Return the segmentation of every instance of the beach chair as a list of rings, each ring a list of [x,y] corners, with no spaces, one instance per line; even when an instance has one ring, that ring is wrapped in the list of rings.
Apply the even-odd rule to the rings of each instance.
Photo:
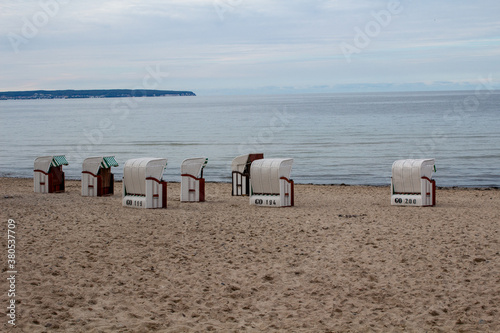
[[[392,167],[391,190],[391,204],[402,206],[434,206],[436,202],[435,194],[436,190],[435,180],[432,179],[432,173],[435,172],[435,159],[408,159],[406,160],[398,160],[393,163]]]
[[[162,180],[162,176],[167,163],[167,159],[159,158],[139,158],[126,161],[124,166],[123,175],[123,197],[122,202],[123,206],[137,208],[167,208],[167,182]]]
[[[250,191],[250,166],[253,161],[264,158],[264,156],[261,152],[256,154],[248,154],[239,156],[233,159],[231,167],[232,171],[232,196],[245,196],[249,195]]]
[[[113,156],[107,156],[105,157],[90,157],[85,159],[82,164],[81,188],[82,196],[99,196],[114,195],[114,176],[111,172],[111,167],[116,167],[118,164]]]
[[[203,177],[203,170],[207,163],[208,159],[204,157],[198,158],[192,158],[186,159],[182,162],[181,167],[181,189],[180,202],[205,202],[205,180]]]
[[[293,159],[260,159],[252,162],[250,169],[250,178],[251,187],[250,204],[259,206],[280,207],[294,206],[294,182],[290,179],[290,175],[293,162]]]
[[[64,155],[60,155],[58,156],[45,156],[36,158],[34,162],[34,192],[39,193],[60,193],[65,191],[65,176],[61,166],[65,165],[69,165]]]

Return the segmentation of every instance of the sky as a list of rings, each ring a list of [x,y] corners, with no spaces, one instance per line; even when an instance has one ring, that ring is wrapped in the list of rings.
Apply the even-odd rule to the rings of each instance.
[[[0,0],[0,91],[75,89],[142,89],[189,90],[201,95],[398,91],[500,89],[500,0],[453,1],[405,0],[287,0],[110,0],[37,0]]]

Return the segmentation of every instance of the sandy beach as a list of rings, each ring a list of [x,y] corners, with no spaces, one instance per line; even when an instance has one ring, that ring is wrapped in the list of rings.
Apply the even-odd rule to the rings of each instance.
[[[115,196],[97,198],[81,197],[79,181],[67,181],[65,194],[33,194],[33,179],[0,178],[0,193],[2,277],[0,303],[5,312],[9,302],[6,260],[7,254],[7,221],[12,218],[16,224],[16,326],[9,325],[7,315],[1,316],[1,332],[309,332],[500,332],[500,191],[493,189],[437,189],[437,207],[392,207],[388,187],[297,185],[295,189],[295,208],[268,208],[249,206],[247,197],[231,197],[231,184],[207,183],[205,203],[180,203],[178,183],[168,183],[168,209],[151,210],[124,208],[121,204],[121,183],[115,183]]]

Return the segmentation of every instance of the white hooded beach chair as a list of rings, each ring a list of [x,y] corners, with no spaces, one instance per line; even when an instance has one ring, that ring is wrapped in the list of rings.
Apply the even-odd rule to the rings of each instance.
[[[264,155],[261,153],[254,154],[248,154],[239,156],[233,159],[231,167],[232,171],[232,196],[244,196],[249,195],[250,191],[250,167],[252,162],[259,159],[263,159]]]
[[[122,204],[127,207],[142,208],[167,208],[167,182],[162,180],[163,173],[167,163],[167,159],[161,158],[140,158],[129,160],[125,162],[123,173],[123,195]]]
[[[69,165],[64,155],[60,155],[58,156],[45,156],[36,158],[34,162],[34,192],[39,193],[57,193],[65,191],[65,176],[62,170],[62,165]]]
[[[405,160],[398,160],[393,163],[392,167],[391,190],[391,205],[430,206],[434,206],[436,201],[435,195],[436,189],[435,180],[432,179],[432,173],[435,172],[435,159],[409,159]]]
[[[104,157],[90,157],[85,159],[82,164],[82,175],[81,180],[82,190],[82,196],[102,196],[114,194],[114,176],[111,172],[111,167],[116,167],[118,164],[113,156],[108,156]]]
[[[205,202],[205,180],[203,177],[203,168],[207,165],[208,159],[204,157],[198,158],[192,158],[186,159],[182,162],[181,167],[181,189],[180,202]]]
[[[290,175],[293,161],[290,157],[289,159],[262,159],[256,160],[251,164],[250,171],[251,181],[250,179],[251,187],[250,204],[262,206],[281,207],[294,206],[294,182],[290,179]]]

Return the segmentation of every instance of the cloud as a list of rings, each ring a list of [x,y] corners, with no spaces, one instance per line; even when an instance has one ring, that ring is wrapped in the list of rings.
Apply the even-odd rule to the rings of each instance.
[[[45,0],[39,1],[6,1],[0,12],[0,64],[2,72],[0,90],[18,90],[30,86],[42,89],[83,88],[130,88],[140,82],[145,66],[160,64],[171,74],[163,88],[197,90],[235,88],[239,91],[257,86],[315,87],[320,90],[345,84],[377,83],[389,87],[406,82],[443,81],[456,82],[495,72],[499,52],[498,41],[500,2],[485,0],[479,4],[466,1],[400,1],[402,11],[391,16],[389,24],[380,25],[376,35],[371,31],[368,43],[352,56],[349,64],[339,45],[344,42],[354,45],[358,34],[378,22],[374,14],[386,11],[391,1],[301,0],[284,1],[244,0],[145,0],[77,1]],[[25,39],[17,45],[18,52],[13,52],[12,34]],[[38,32],[26,37],[27,23],[34,26]],[[42,7],[42,3],[57,3],[50,13]]]

